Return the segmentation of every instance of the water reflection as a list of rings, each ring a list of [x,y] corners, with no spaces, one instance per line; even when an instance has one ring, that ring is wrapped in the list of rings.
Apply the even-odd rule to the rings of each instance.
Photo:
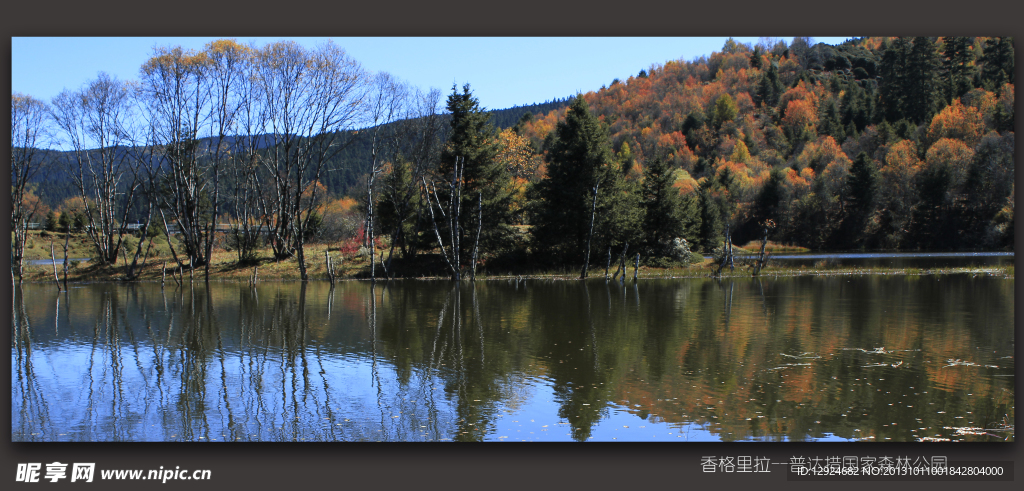
[[[419,281],[312,283],[216,284],[161,288],[158,284],[89,284],[58,293],[44,285],[16,286],[12,348],[12,440],[213,441],[746,440],[1001,440],[1011,435],[997,426],[1014,413],[1012,279],[969,275],[660,280],[633,282],[526,280],[518,279],[459,284]]]
[[[772,260],[778,265],[788,267],[809,267],[821,264],[851,267],[884,268],[954,268],[987,267],[1012,265],[1014,261],[1014,252],[980,252],[970,253],[912,252],[910,253],[783,253],[772,256]]]

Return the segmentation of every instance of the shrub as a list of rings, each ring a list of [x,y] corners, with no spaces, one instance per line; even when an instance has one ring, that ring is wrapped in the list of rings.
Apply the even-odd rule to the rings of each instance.
[[[45,231],[56,231],[58,226],[58,221],[53,211],[49,211],[45,217],[44,225]]]
[[[668,257],[648,257],[643,260],[644,265],[651,267],[660,268],[670,268],[684,266],[684,264],[682,264],[678,261],[672,258]]]
[[[70,230],[72,226],[72,222],[71,218],[70,213],[65,212],[60,214],[58,221],[59,230],[66,231]]]
[[[321,237],[324,230],[324,219],[322,215],[314,211],[310,213],[303,234],[303,239],[307,242],[312,242]]]
[[[679,262],[686,263],[692,262],[693,254],[689,247],[688,243],[685,238],[673,238],[673,242],[669,248],[669,257]]]
[[[79,233],[85,230],[86,224],[86,220],[84,214],[80,212],[76,212],[72,221],[72,226],[74,231]]]
[[[264,247],[265,243],[263,235],[257,232],[247,234],[236,227],[226,235],[224,241],[226,249],[237,250],[238,263],[243,265],[256,263],[258,257],[258,249]]]

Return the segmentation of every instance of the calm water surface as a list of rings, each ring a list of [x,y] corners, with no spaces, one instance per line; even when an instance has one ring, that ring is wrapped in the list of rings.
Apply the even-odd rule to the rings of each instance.
[[[1014,417],[1013,280],[982,274],[951,275],[649,280],[624,286],[597,281],[484,281],[459,285],[444,281],[398,281],[372,288],[368,282],[321,283],[267,282],[256,287],[230,283],[162,288],[157,284],[84,284],[59,295],[50,284],[29,284],[15,288],[12,350],[12,441],[725,441],[834,440],[909,441],[930,440],[1002,441],[1012,434],[998,429]]]
[[[977,252],[971,253],[912,252],[908,253],[780,253],[771,257],[774,264],[792,267],[811,267],[821,263],[852,267],[911,268],[962,268],[1012,265],[1014,261],[1014,252]]]

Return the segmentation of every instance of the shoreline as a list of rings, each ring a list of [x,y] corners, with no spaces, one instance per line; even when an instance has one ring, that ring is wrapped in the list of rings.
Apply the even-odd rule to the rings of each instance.
[[[702,265],[689,272],[684,269],[669,269],[641,268],[636,281],[649,280],[705,279],[747,279],[788,278],[808,276],[824,277],[843,276],[928,276],[966,274],[992,276],[1015,279],[1014,265],[999,266],[944,268],[889,268],[869,267],[801,268],[784,268],[764,270],[758,277],[745,272],[735,271],[716,276]],[[548,273],[515,275],[478,275],[475,281],[515,281],[538,280],[561,281],[581,281],[577,275]],[[97,275],[86,278],[76,278],[69,275],[68,284],[110,283],[134,284],[139,283],[161,283],[160,278],[145,277],[131,281],[111,275],[103,276]],[[413,277],[403,276],[391,278],[378,277],[375,281],[381,283],[393,281],[454,281],[449,276],[426,275]],[[55,282],[50,274],[36,272],[27,274],[23,281],[15,279],[15,283],[35,283],[42,284]],[[297,277],[272,275],[266,276],[261,274],[256,282],[303,282]],[[249,279],[232,276],[223,276],[211,275],[210,283],[251,283]],[[334,282],[372,281],[367,277],[354,275],[335,278]],[[199,269],[199,274],[194,274],[191,279],[183,277],[180,281],[191,284],[207,282]],[[595,275],[584,280],[591,282],[604,281],[610,283],[620,283],[621,279],[605,278],[601,275]],[[322,275],[308,278],[307,282],[329,283],[330,279]],[[176,280],[166,279],[162,283],[178,286]],[[461,283],[471,283],[475,280],[462,278]],[[633,279],[627,275],[626,284],[633,283]]]
[[[175,284],[172,274],[183,282],[205,282],[205,266],[198,266],[193,270],[179,268],[164,245],[157,241],[154,252],[137,271],[137,279],[125,280],[126,267],[123,260],[114,265],[75,261],[74,257],[89,257],[93,251],[91,244],[84,236],[73,234],[69,254],[68,283],[113,282],[161,282]],[[770,262],[760,274],[761,278],[778,277],[862,275],[900,275],[983,274],[1014,278],[1014,263],[984,266],[919,268],[880,266],[845,266],[826,261],[812,265],[790,266],[782,262]],[[293,257],[279,260],[272,259],[270,249],[261,251],[259,259],[253,264],[239,265],[236,251],[214,249],[210,270],[210,282],[250,282],[254,272],[258,273],[257,281],[302,281],[297,259]],[[335,281],[369,281],[369,257],[345,254],[330,244],[308,244],[305,251],[308,280],[329,282],[324,254],[330,254],[335,270]],[[711,259],[705,257],[702,262],[666,267],[640,266],[637,280],[656,279],[734,278],[752,277],[752,271],[740,261],[752,259],[757,254],[737,248],[735,269],[715,275],[717,267]],[[438,254],[421,253],[407,260],[396,255],[391,269],[403,273],[391,279],[452,280],[445,272],[448,268]],[[26,251],[25,261],[46,261],[41,265],[26,264],[24,278],[14,278],[15,282],[45,283],[54,281],[54,268],[51,262],[49,245],[63,242],[63,234],[53,234],[52,238],[32,233],[30,238],[39,245]],[[579,281],[579,267],[539,270],[523,273],[487,271],[487,264],[482,264],[477,272],[477,279],[483,281],[524,279],[567,280]],[[379,258],[388,250],[377,250],[377,281],[388,281]],[[776,255],[793,254],[798,247],[772,244]],[[589,280],[604,279],[603,269],[595,263],[590,271]],[[63,283],[63,250],[56,260],[58,280]],[[633,265],[628,263],[625,282],[632,281]],[[1013,254],[1013,251],[981,251],[988,254]],[[875,254],[881,251],[860,251],[852,254]],[[811,255],[829,253],[808,251]],[[471,281],[467,273],[462,281]],[[851,254],[846,251],[833,254]]]

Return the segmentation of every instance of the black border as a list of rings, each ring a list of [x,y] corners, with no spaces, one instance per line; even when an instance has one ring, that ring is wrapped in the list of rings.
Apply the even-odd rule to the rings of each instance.
[[[308,0],[224,2],[186,0],[146,3],[124,0],[100,2],[46,0],[35,3],[23,2],[3,7],[5,85],[10,86],[11,36],[85,36],[89,35],[320,36],[462,35],[469,36],[659,36],[928,35],[1011,35],[1024,40],[1024,4],[1011,0],[979,2],[943,0],[930,1],[864,0],[846,2],[738,0],[692,4],[663,0],[632,2],[594,0],[584,3],[530,1],[489,3],[476,1],[432,2],[401,0],[360,4]],[[214,444],[132,443],[39,444],[11,443],[8,436],[1,445],[0,482],[12,482],[17,463],[94,460],[103,468],[155,468],[161,466],[213,470],[211,482],[169,482],[159,487],[218,490],[238,486],[267,490],[295,486],[339,489],[464,488],[530,489],[569,488],[622,489],[636,487],[682,488],[716,486],[800,487],[820,489],[822,482],[796,483],[786,481],[784,473],[740,475],[702,474],[699,468],[700,455],[763,455],[782,463],[792,455],[947,455],[951,461],[1018,461],[1020,444],[834,444],[830,443],[742,444],[511,444],[486,446],[429,444]],[[63,481],[59,485],[112,489],[146,489],[156,483],[133,482],[80,484]],[[928,487],[958,489],[974,483],[928,482]],[[865,483],[847,482],[830,485],[843,489],[862,489]],[[872,487],[895,488],[906,483],[889,481],[872,483]],[[10,397],[0,407],[4,419],[11,420]],[[980,484],[995,489],[1011,489],[1012,482]],[[0,281],[0,298],[10,298],[7,281]],[[10,203],[1,199],[3,213],[9,211]],[[2,173],[4,187],[9,187],[9,174]],[[49,482],[19,486],[51,487]],[[1022,71],[1018,56],[1017,79]]]

